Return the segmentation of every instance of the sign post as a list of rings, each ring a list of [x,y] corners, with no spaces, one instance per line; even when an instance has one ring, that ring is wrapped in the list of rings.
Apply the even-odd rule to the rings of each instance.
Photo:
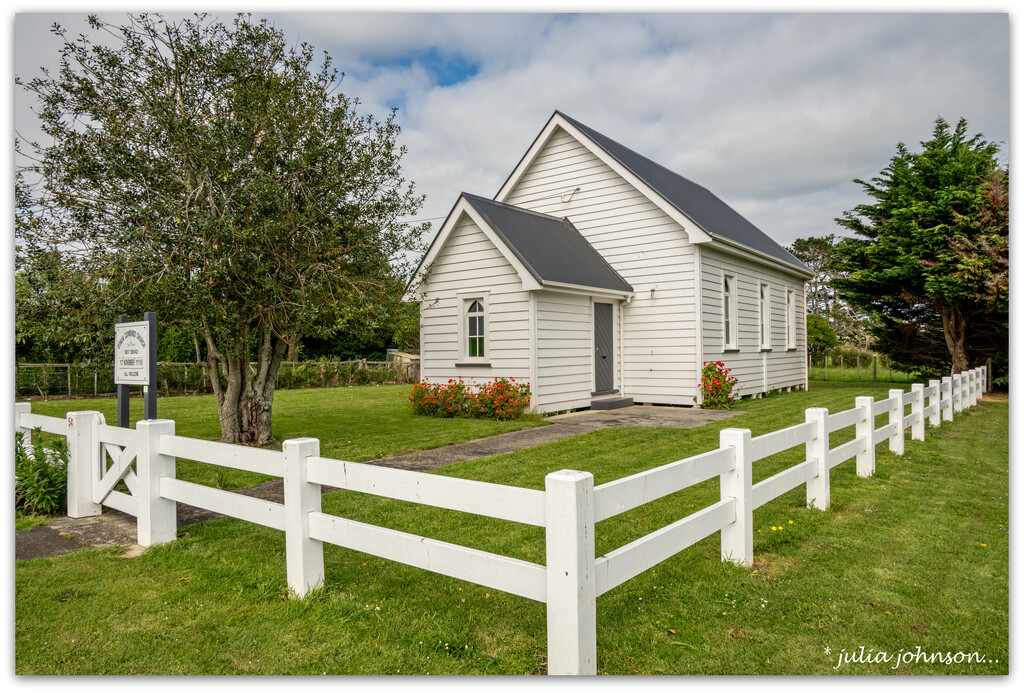
[[[114,381],[117,386],[117,426],[129,428],[129,386],[134,385],[143,385],[144,397],[144,419],[156,419],[156,313],[146,312],[144,321],[136,322],[128,322],[128,316],[122,315],[115,327],[115,346]]]

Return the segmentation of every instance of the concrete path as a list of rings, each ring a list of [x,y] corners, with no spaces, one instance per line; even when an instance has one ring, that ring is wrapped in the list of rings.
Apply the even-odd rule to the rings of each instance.
[[[547,425],[452,445],[369,461],[368,464],[418,471],[434,469],[455,462],[511,452],[607,427],[646,427],[693,428],[711,421],[723,420],[741,413],[736,411],[722,411],[675,407],[634,406],[621,409],[605,411],[588,410],[549,417]]]
[[[546,425],[448,446],[369,461],[368,464],[417,471],[434,469],[454,462],[515,451],[608,427],[646,427],[691,428],[713,421],[726,419],[743,412],[706,410],[676,407],[633,406],[629,408],[606,411],[581,411],[550,417]],[[144,550],[136,542],[136,523],[133,517],[107,509],[99,516],[81,519],[59,518],[48,525],[16,532],[16,560],[60,555],[85,548],[116,546],[128,547],[123,557],[136,556]],[[281,480],[272,480],[251,488],[236,490],[240,494],[283,503],[283,484]],[[183,527],[193,523],[223,516],[216,513],[178,503],[178,526]],[[323,492],[338,490],[324,486]]]

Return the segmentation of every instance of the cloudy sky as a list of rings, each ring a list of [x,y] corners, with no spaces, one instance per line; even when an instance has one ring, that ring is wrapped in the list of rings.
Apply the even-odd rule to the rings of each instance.
[[[1010,21],[1006,14],[909,13],[905,14],[594,13],[582,14],[443,14],[260,11],[293,41],[305,41],[329,52],[345,75],[342,90],[362,100],[361,111],[381,116],[396,106],[407,151],[404,171],[428,199],[418,219],[431,219],[436,231],[461,190],[493,197],[555,108],[712,190],[781,244],[802,237],[840,232],[832,219],[864,199],[853,178],[870,178],[884,167],[901,141],[913,147],[929,137],[936,118],[967,119],[971,129],[992,141],[1010,143]],[[14,72],[27,79],[43,65],[56,66],[57,44],[47,29],[56,20],[73,31],[86,30],[83,14],[17,13],[14,28]],[[35,125],[26,94],[15,93],[14,126],[31,139]],[[122,12],[100,12],[102,18],[117,22]],[[230,20],[230,10],[216,14]]]

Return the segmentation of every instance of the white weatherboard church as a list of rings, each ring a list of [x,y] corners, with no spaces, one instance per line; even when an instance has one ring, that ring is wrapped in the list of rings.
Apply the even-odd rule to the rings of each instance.
[[[738,393],[744,397],[782,388],[806,387],[805,283],[813,274],[797,259],[708,190],[556,111],[493,199],[461,194],[409,283],[407,298],[421,302],[421,375],[427,382],[445,382],[452,377],[482,383],[502,376],[531,383],[533,407],[542,412],[592,407],[605,409],[637,403],[692,405],[701,398],[698,385],[703,361],[722,361],[739,380]]]

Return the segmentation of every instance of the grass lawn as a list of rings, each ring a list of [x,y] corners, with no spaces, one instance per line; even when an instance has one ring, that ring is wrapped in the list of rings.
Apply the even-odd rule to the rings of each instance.
[[[598,598],[598,672],[608,674],[1008,674],[1008,401],[994,396],[937,429],[928,429],[927,442],[907,441],[906,455],[897,458],[878,445],[876,475],[868,480],[855,476],[852,459],[832,471],[832,507],[826,513],[806,509],[801,487],[755,511],[755,566],[745,569],[719,562],[717,534]],[[16,563],[15,669],[18,674],[319,674],[525,674],[545,671],[545,605],[337,547],[325,546],[327,586],[306,601],[289,598],[285,586],[283,533],[227,518],[182,528],[178,540],[127,560],[109,549]],[[856,395],[884,397],[889,384],[812,382],[812,390],[742,402],[743,415],[695,429],[606,429],[511,454],[453,464],[436,473],[541,489],[545,473],[564,468],[592,471],[598,484],[716,447],[721,428],[746,426],[756,435],[804,421],[804,407],[850,408]],[[341,491],[324,497],[324,511],[540,563],[544,562],[542,529]],[[597,524],[598,556],[718,499],[717,482],[713,480]],[[987,663],[839,663],[841,654],[861,651],[979,653]],[[276,413],[279,435],[317,435],[333,456],[323,417],[290,416],[308,428],[291,429],[283,406]],[[381,420],[367,422],[365,453],[348,441],[350,460],[379,456]],[[802,451],[790,451],[755,464],[755,481],[800,461]],[[390,388],[340,390],[381,396],[381,411],[403,411],[403,396],[392,389],[393,409],[385,402]],[[431,422],[427,429],[465,422]],[[833,434],[833,447],[851,437]]]

